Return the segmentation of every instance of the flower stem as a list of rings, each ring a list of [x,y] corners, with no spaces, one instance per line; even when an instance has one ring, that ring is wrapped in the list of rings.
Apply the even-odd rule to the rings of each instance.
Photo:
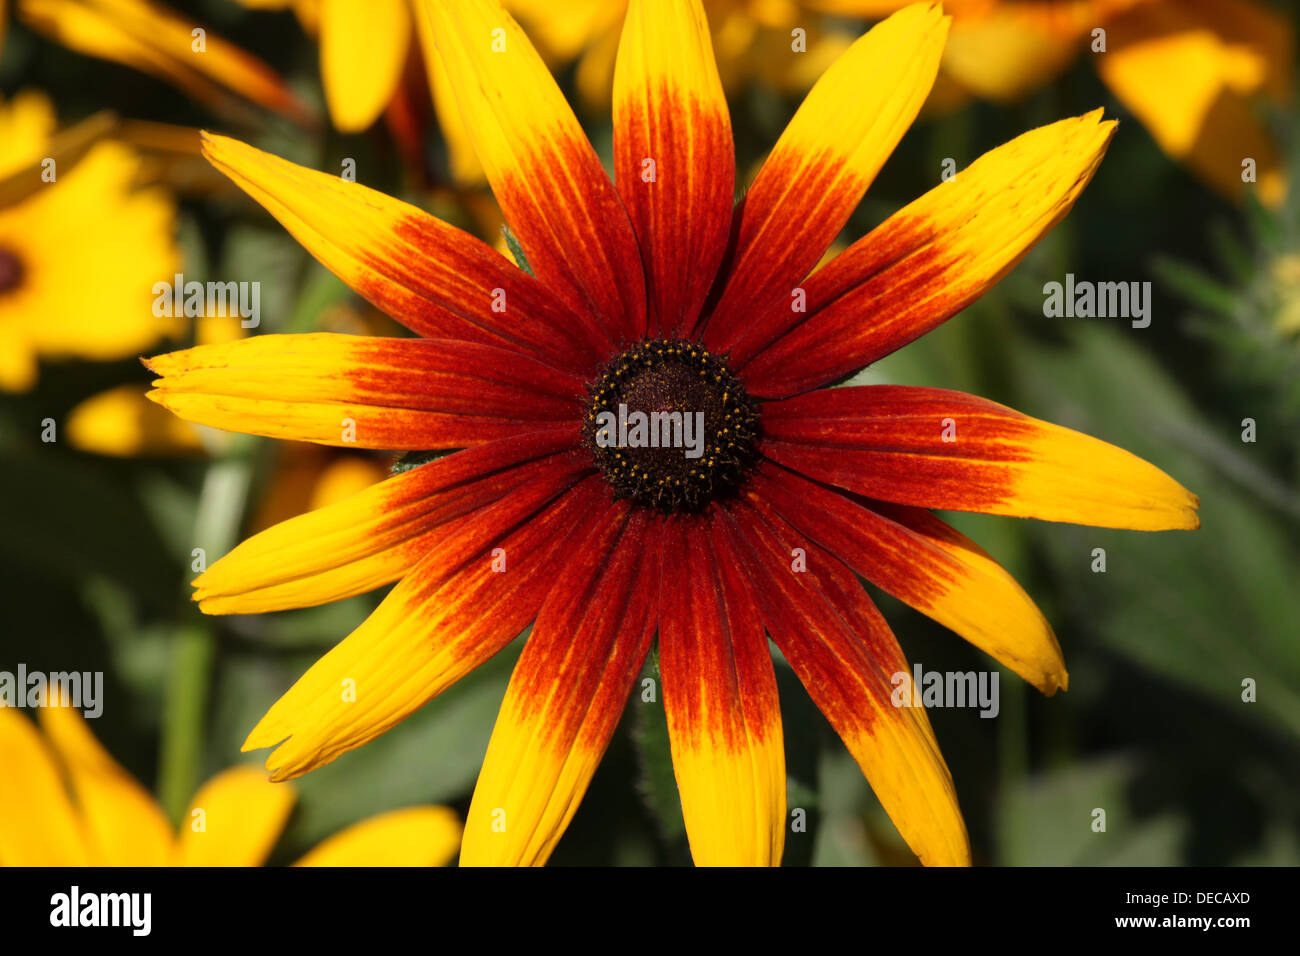
[[[164,810],[174,822],[180,823],[198,784],[204,735],[204,722],[215,655],[216,633],[211,621],[190,610],[188,623],[181,625],[173,642],[165,696],[161,746],[159,795]],[[251,437],[239,436],[230,443],[226,458],[212,463],[205,476],[197,506],[191,567],[198,571],[231,549],[243,516],[251,475]]]

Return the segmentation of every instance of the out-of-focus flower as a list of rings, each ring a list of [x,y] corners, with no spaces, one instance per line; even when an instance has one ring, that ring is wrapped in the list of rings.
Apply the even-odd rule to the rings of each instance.
[[[948,0],[945,7],[955,19],[943,66],[947,80],[972,94],[997,101],[1013,101],[1052,79],[1083,54],[1094,61],[1101,79],[1151,134],[1161,149],[1222,194],[1235,198],[1254,188],[1265,205],[1278,207],[1286,193],[1286,179],[1276,144],[1257,112],[1261,103],[1282,104],[1290,98],[1295,50],[1293,27],[1288,19],[1257,0]],[[823,8],[846,14],[872,17],[906,5],[906,0],[815,0]],[[1255,186],[1242,181],[1244,161],[1254,160]]]
[[[452,451],[335,505],[280,524],[242,543],[193,582],[205,613],[253,613],[322,604],[398,582],[372,615],[288,690],[250,733],[244,749],[270,748],[274,780],[299,776],[384,733],[532,626],[497,718],[466,823],[462,864],[543,864],[561,838],[613,734],[656,633],[668,730],[690,849],[699,864],[778,864],[787,825],[783,730],[768,633],[850,750],[907,843],[925,863],[968,864],[971,853],[954,786],[923,707],[899,701],[892,676],[912,670],[858,575],[953,629],[1049,695],[1069,682],[1060,647],[1047,620],[1005,569],[928,509],[970,511],[1141,530],[1197,528],[1197,498],[1155,466],[1107,443],[958,391],[890,386],[829,387],[940,325],[989,289],[1068,213],[1098,166],[1115,129],[1098,111],[1030,131],[984,155],[810,275],[923,105],[937,72],[949,22],[934,3],[910,6],[863,35],[813,86],[739,206],[734,203],[734,138],[703,9],[696,0],[632,0],[614,69],[614,183],[524,30],[495,2],[446,0],[428,6],[454,92],[528,271],[431,215],[359,185],[298,166],[226,137],[207,136],[205,152],[344,281],[424,337],[269,336],[153,357],[154,399],[190,422],[337,447]],[[366,679],[366,705],[338,703],[340,678]]]
[[[456,182],[469,186],[483,181],[482,170],[455,106],[446,96],[447,83],[432,52],[431,37],[412,0],[236,0],[252,9],[293,9],[305,30],[319,40],[322,85],[329,114],[336,128],[343,132],[358,132],[371,126],[399,97],[404,80],[416,57],[423,71],[448,150],[451,173]]]
[[[12,707],[0,707],[0,851],[1,866],[257,866],[265,863],[282,831],[295,800],[293,788],[269,782],[264,772],[247,765],[220,772],[197,791],[177,833],[153,797],[113,759],[91,732],[79,712],[69,707],[52,706],[39,709],[41,729]],[[452,860],[460,841],[461,825],[450,808],[427,805],[389,811],[358,823],[323,841],[295,864],[308,866],[440,866]]]
[[[313,114],[270,67],[233,44],[151,0],[18,0],[18,16],[29,26],[76,51],[129,66],[169,82],[209,108],[221,113],[240,109],[232,94],[299,122],[310,122]]]
[[[821,21],[817,0],[704,0],[722,83],[730,91],[757,77],[782,92],[797,93],[806,90],[851,43],[856,34]],[[505,6],[526,26],[539,51],[554,65],[576,61],[575,84],[584,103],[591,109],[607,109],[610,101],[611,79],[628,0],[505,0]]]
[[[0,390],[28,390],[36,382],[38,357],[79,357],[106,361],[138,354],[164,335],[177,332],[179,319],[154,316],[152,284],[176,271],[180,256],[173,237],[175,206],[167,192],[157,187],[136,188],[141,161],[136,152],[118,142],[97,141],[79,157],[60,158],[55,137],[55,114],[49,99],[37,92],[23,92],[8,103],[0,102],[0,255]]]

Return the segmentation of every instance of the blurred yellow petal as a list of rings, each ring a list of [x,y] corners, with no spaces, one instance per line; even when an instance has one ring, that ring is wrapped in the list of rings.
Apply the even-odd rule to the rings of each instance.
[[[0,391],[17,392],[26,391],[33,387],[37,379],[37,364],[34,346],[19,330],[0,325]]]
[[[57,121],[53,105],[47,96],[34,90],[25,90],[16,94],[7,105],[0,102],[0,177],[4,177],[38,160],[47,154],[47,148],[55,132]]]
[[[146,386],[124,385],[84,400],[73,408],[67,417],[66,428],[68,437],[74,447],[98,454],[125,457],[141,455],[179,455],[201,453],[203,446],[197,428],[173,415],[165,409],[145,397]]]
[[[394,97],[405,65],[410,42],[411,18],[407,0],[321,0],[320,49],[322,78],[326,100],[334,125],[342,132],[358,132],[369,127]]]
[[[213,315],[196,317],[194,321],[195,341],[196,345],[209,345],[230,343],[246,337],[246,331],[242,326],[242,318],[238,315]]]
[[[358,823],[327,839],[305,855],[296,866],[400,867],[444,866],[455,856],[460,844],[462,827],[454,812],[447,807],[421,806],[387,812]]]
[[[435,111],[448,152],[449,167],[454,181],[463,186],[477,186],[486,182],[486,176],[459,108],[451,91],[451,86],[441,59],[437,55],[428,18],[424,16],[417,16],[417,24],[425,67]]]
[[[598,114],[608,111],[611,103],[612,81],[619,44],[621,19],[597,34],[579,60],[575,72],[574,83],[582,102],[587,109]]]
[[[1072,33],[1052,30],[1033,18],[1025,16],[1020,7],[1002,7],[990,16],[955,20],[943,57],[943,69],[947,76],[982,97],[1003,101],[1018,99],[1057,76],[1079,54],[1079,37]]]
[[[67,706],[51,706],[40,709],[41,723],[67,774],[85,822],[87,837],[100,864],[114,866],[164,866],[173,864],[175,847],[171,826],[153,797],[128,774],[97,741],[78,711]]]
[[[249,534],[255,534],[289,519],[339,502],[388,477],[389,473],[382,461],[302,443],[290,443],[281,449],[281,458],[266,489],[261,495],[255,516],[249,526]]]
[[[215,866],[234,867],[263,865],[279,837],[295,801],[295,790],[289,785],[269,782],[266,772],[254,767],[244,766],[229,769],[213,777],[195,795],[181,827],[178,843],[180,864],[186,866]]]
[[[0,866],[86,866],[94,860],[83,831],[83,823],[73,806],[54,758],[41,734],[29,719],[12,707],[0,706],[0,801]]]
[[[505,6],[525,27],[541,53],[552,61],[563,63],[571,61],[610,30],[617,36],[627,4],[618,0],[506,0]]]
[[[380,461],[346,454],[332,462],[319,472],[311,492],[307,510],[315,510],[341,501],[388,477],[388,470]]]
[[[789,29],[761,31],[747,48],[753,74],[786,95],[795,95],[807,91],[817,80],[853,44],[857,34],[848,30],[828,28],[811,23],[806,26],[806,51],[797,55],[791,56],[791,38]]]
[[[1189,0],[1182,4],[1156,4],[1139,7],[1113,22],[1108,29],[1108,52],[1097,60],[1100,75],[1117,97],[1145,125],[1161,148],[1173,158],[1184,161],[1214,188],[1233,198],[1248,188],[1258,188],[1261,200],[1272,206],[1280,203],[1285,193],[1285,182],[1278,152],[1252,105],[1254,97],[1267,93],[1276,96],[1287,90],[1292,44],[1290,25],[1257,5],[1219,0],[1225,7]],[[1242,182],[1243,161],[1255,160],[1257,187]]]
[[[180,17],[164,6],[147,0],[19,0],[19,15],[27,25],[81,53],[118,62],[170,82],[200,102],[217,109],[226,108],[231,91],[249,101],[297,120],[310,119],[306,107],[268,65],[205,29]]]
[[[56,163],[49,168],[53,181],[41,181],[27,197],[0,209],[0,259],[6,260],[4,288],[0,288],[0,326],[5,344],[14,343],[17,351],[0,361],[0,385],[29,387],[35,377],[29,353],[52,357],[72,356],[103,360],[137,355],[160,338],[183,328],[183,319],[153,314],[153,285],[179,272],[179,254],[173,237],[174,203],[166,191],[133,188],[143,166],[137,154],[119,143],[99,141],[74,164]],[[17,97],[9,107],[0,101],[0,131],[11,134],[25,165],[34,144],[38,154],[50,145],[50,112],[43,96],[30,94]],[[87,308],[86,290],[94,291],[94,308]],[[8,142],[0,140],[0,151],[8,155]]]

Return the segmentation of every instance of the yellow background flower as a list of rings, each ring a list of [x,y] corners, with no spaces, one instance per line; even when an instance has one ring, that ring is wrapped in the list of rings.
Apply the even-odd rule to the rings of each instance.
[[[27,91],[0,105],[0,180],[21,197],[0,209],[0,294],[0,390],[28,390],[37,380],[37,357],[80,357],[103,360],[135,355],[178,328],[179,319],[153,316],[153,283],[176,273],[180,255],[173,239],[174,202],[162,188],[135,186],[142,162],[136,153],[118,142],[95,143],[75,165],[53,155],[55,122],[54,108],[43,94]]]
[[[235,767],[219,773],[197,791],[177,833],[153,797],[121,767],[99,743],[77,710],[66,707],[44,707],[38,712],[42,731],[11,707],[0,707],[0,764],[6,771],[0,787],[0,866],[255,866],[265,863],[287,821],[295,799],[293,787],[268,782],[266,774],[253,767]],[[419,806],[382,813],[330,837],[297,862],[301,866],[426,866],[447,864],[460,844],[461,826],[453,811],[445,807]]]

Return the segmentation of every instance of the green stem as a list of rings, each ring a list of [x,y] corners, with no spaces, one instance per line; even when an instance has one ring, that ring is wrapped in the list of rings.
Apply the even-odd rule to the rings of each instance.
[[[189,622],[180,626],[173,644],[165,694],[160,760],[159,796],[164,810],[174,822],[180,823],[198,784],[204,736],[204,724],[216,647],[216,634],[210,620],[193,613]],[[232,548],[244,513],[251,474],[252,439],[241,435],[232,441],[226,458],[209,466],[199,497],[195,524],[194,547],[203,549],[204,565]]]

